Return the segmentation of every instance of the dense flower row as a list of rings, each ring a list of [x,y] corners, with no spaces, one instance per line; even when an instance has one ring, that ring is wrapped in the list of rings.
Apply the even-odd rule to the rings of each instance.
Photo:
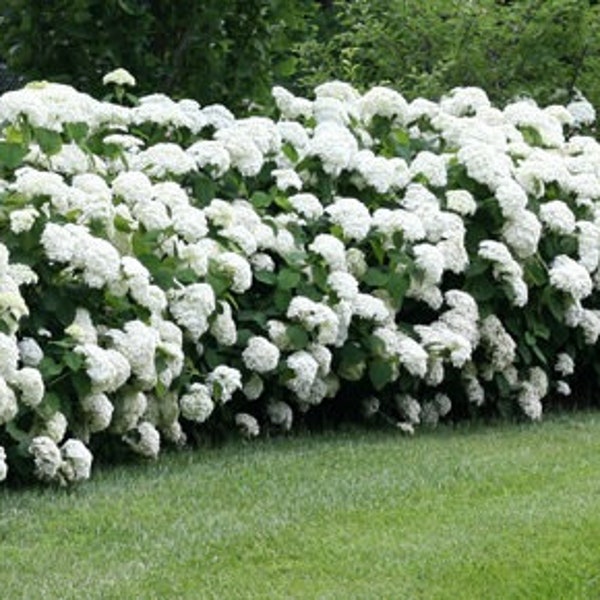
[[[154,94],[127,106],[96,100],[62,84],[40,83],[0,96],[0,230],[0,481],[13,466],[20,475],[65,483],[87,479],[95,450],[129,448],[146,457],[157,457],[162,443],[179,444],[216,426],[232,426],[251,438],[263,428],[288,431],[298,417],[326,401],[353,408],[367,416],[381,415],[408,433],[420,422],[433,423],[453,410],[463,413],[479,407],[506,412],[516,407],[533,420],[542,417],[542,401],[550,394],[570,394],[568,377],[591,361],[600,330],[600,312],[596,308],[600,275],[600,144],[577,131],[595,121],[594,109],[584,100],[543,109],[524,99],[499,110],[479,88],[455,89],[437,104],[420,98],[408,104],[399,93],[379,86],[362,95],[345,83],[333,82],[318,87],[313,101],[274,88],[279,120],[255,116],[237,119],[225,108]],[[135,81],[120,70],[104,79],[123,100],[123,87]]]

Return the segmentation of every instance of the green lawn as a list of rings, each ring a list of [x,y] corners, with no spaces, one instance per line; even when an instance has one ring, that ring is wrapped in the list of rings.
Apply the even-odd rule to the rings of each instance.
[[[222,448],[163,456],[157,463],[96,470],[92,481],[71,493],[49,489],[0,490],[0,597],[8,599],[133,599],[170,598],[427,599],[600,598],[600,412],[553,418],[540,425],[445,428],[407,440],[393,431],[367,431],[230,444]]]

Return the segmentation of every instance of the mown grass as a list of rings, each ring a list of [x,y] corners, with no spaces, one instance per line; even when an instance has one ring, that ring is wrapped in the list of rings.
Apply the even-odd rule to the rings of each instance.
[[[97,470],[91,482],[72,492],[42,489],[0,491],[1,597],[13,599],[124,598],[264,599],[521,598],[575,599],[600,598],[600,412],[556,417],[540,425],[445,428],[407,440],[390,431],[360,431],[230,444],[222,448],[163,456],[157,463]]]

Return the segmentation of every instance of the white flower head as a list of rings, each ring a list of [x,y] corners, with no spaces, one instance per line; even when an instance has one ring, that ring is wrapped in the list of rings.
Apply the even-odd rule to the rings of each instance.
[[[210,417],[215,407],[209,386],[199,383],[195,383],[190,386],[189,391],[180,398],[179,402],[181,413],[183,417],[198,423],[203,423]]]
[[[273,400],[269,402],[267,406],[267,414],[269,419],[272,424],[280,428],[284,431],[290,431],[293,421],[293,411],[289,405],[282,401]]]
[[[214,399],[219,401],[224,404],[230,400],[236,391],[242,389],[242,379],[240,371],[234,368],[228,367],[224,365],[220,365],[211,371],[207,377],[206,382],[211,390],[211,394]]]
[[[354,198],[345,198],[337,197],[334,202],[325,209],[332,222],[340,226],[345,239],[360,241],[366,237],[371,227],[371,217],[367,208],[363,203]]]
[[[118,68],[104,75],[102,81],[104,85],[113,84],[120,86],[135,86],[136,82],[135,78],[124,68]]]
[[[59,475],[59,470],[62,464],[62,458],[60,450],[54,441],[46,436],[38,436],[33,438],[28,448],[29,453],[33,456],[35,468],[34,471],[36,476],[40,479],[46,481],[52,481],[58,479]]]
[[[45,355],[36,340],[30,337],[26,337],[18,342],[18,346],[21,363],[25,366],[32,367],[37,367]]]
[[[575,364],[572,357],[568,354],[563,352],[557,355],[556,361],[554,366],[554,370],[558,373],[563,376],[567,376],[573,374],[575,369]]]
[[[143,421],[136,427],[123,436],[123,440],[137,453],[144,457],[154,459],[158,456],[160,449],[160,434],[154,425],[147,421]]]
[[[280,355],[280,351],[277,346],[262,336],[253,336],[248,341],[247,345],[242,354],[242,359],[246,367],[250,370],[260,374],[269,372],[275,370],[278,366]]]
[[[65,482],[70,483],[74,483],[87,480],[90,476],[93,457],[91,453],[81,441],[76,439],[69,439],[62,445],[60,450],[62,459],[61,470],[61,475]]]
[[[572,296],[577,301],[584,299],[592,293],[593,285],[591,278],[587,270],[581,265],[566,255],[560,255],[555,258],[549,271],[550,282],[551,286]]]
[[[86,425],[91,433],[102,431],[108,428],[111,422],[114,408],[107,396],[103,393],[93,393],[84,397],[81,401],[81,408],[85,416]]]
[[[247,413],[237,413],[234,419],[235,423],[239,430],[242,436],[246,438],[250,438],[257,437],[260,432],[260,428],[258,422],[255,417]]]

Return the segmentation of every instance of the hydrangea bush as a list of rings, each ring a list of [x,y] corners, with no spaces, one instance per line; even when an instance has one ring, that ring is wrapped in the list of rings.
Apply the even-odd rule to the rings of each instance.
[[[480,411],[542,418],[543,403],[556,394],[570,395],[569,377],[592,364],[600,327],[597,290],[600,286],[600,145],[581,131],[595,119],[594,109],[583,99],[564,106],[541,108],[527,99],[496,109],[481,89],[456,88],[437,104],[420,98],[408,104],[399,93],[379,86],[362,95],[346,83],[332,82],[317,87],[314,101],[274,88],[279,118],[236,118],[228,109],[155,94],[137,99],[124,89],[135,80],[120,70],[104,79],[113,89],[113,102],[99,101],[61,84],[39,83],[0,96],[0,480],[12,475],[66,484],[88,478],[94,453],[129,451],[154,459],[164,444],[181,445],[216,428],[236,428],[249,439],[266,431],[287,431],[318,405],[384,418],[410,434],[419,423],[435,423],[450,413],[465,415]]]

